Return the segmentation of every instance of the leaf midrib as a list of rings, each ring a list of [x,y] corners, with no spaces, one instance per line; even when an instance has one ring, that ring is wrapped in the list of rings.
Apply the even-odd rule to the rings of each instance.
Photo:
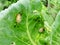
[[[28,27],[28,14],[26,18],[26,22],[27,34],[29,39],[33,45],[37,45],[36,44],[33,40],[30,34]]]

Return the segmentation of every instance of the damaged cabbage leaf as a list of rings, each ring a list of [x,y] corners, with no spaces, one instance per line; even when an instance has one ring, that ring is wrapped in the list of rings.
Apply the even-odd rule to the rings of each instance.
[[[10,7],[0,12],[0,45],[40,45],[40,44],[43,44],[44,45],[44,44],[47,44],[47,42],[45,41],[46,35],[47,33],[45,33],[45,31],[43,31],[42,33],[39,32],[39,30],[41,27],[44,27],[44,22],[41,15],[40,14],[41,9],[39,9],[39,8],[42,8],[42,4],[41,5],[39,0],[38,1],[35,0],[31,2],[31,1],[28,0],[20,0],[19,1],[11,5],[11,6],[9,6]],[[18,14],[20,14],[20,17],[18,17],[19,24],[16,20]],[[40,6],[37,5],[34,5],[36,2],[37,4],[40,4]],[[38,8],[38,10],[36,6],[40,7]],[[36,7],[33,9],[34,6]],[[34,5],[34,6],[32,7],[32,5]],[[35,3],[33,4],[34,1]],[[30,5],[30,3],[32,4]],[[36,11],[38,11],[36,12]]]

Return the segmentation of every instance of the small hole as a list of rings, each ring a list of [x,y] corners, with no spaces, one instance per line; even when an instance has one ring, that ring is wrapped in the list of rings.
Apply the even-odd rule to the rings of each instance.
[[[3,10],[9,7],[5,6],[4,6]]]
[[[40,22],[40,20],[37,21]]]
[[[12,0],[7,0],[10,1]]]
[[[15,42],[12,42],[11,45],[16,45]]]
[[[44,44],[45,45],[47,45],[46,41]]]
[[[10,43],[13,44],[13,43],[14,42]]]
[[[14,29],[16,26],[17,25],[14,25]]]
[[[15,28],[17,24],[15,21],[14,28]]]

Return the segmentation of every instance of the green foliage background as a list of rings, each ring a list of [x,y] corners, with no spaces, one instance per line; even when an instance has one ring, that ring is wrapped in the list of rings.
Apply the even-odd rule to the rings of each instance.
[[[0,0],[0,45],[59,45],[60,43],[60,27],[59,29],[60,25],[60,11],[58,10],[60,10],[59,6],[60,8],[60,1],[58,0],[53,0],[55,1],[51,0]],[[17,14],[21,14],[21,22],[17,23],[16,20],[16,18]],[[43,28],[42,32],[40,32],[41,30],[41,28]]]

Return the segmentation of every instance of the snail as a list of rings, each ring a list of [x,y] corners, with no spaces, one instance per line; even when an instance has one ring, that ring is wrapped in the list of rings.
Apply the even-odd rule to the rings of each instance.
[[[17,14],[16,18],[16,22],[19,23],[21,22],[21,15],[19,14]]]
[[[42,28],[39,29],[39,32],[43,32],[44,30],[43,26]]]

